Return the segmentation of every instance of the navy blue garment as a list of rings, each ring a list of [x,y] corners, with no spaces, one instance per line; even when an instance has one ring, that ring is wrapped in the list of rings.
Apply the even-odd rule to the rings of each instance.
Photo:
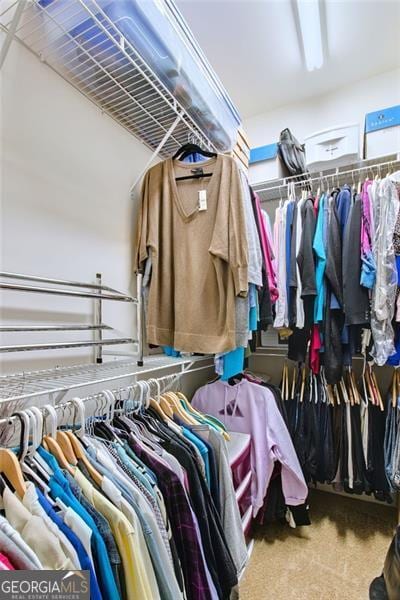
[[[348,185],[344,185],[337,195],[336,198],[336,202],[337,212],[339,219],[342,238],[343,238],[344,231],[347,221],[352,203],[351,193],[351,189]]]
[[[291,241],[293,218],[295,202],[290,202],[287,207],[286,220],[286,230],[285,234],[286,240],[286,256],[289,257],[291,256]],[[289,307],[290,299],[290,288],[289,281],[290,283],[291,265],[290,260],[286,260],[287,290],[287,302]]]
[[[40,490],[36,489],[39,502],[42,507],[50,518],[70,542],[77,553],[82,570],[88,570],[90,575],[90,596],[91,600],[102,600],[102,596],[98,584],[92,565],[91,561],[82,543],[79,538],[63,521]]]

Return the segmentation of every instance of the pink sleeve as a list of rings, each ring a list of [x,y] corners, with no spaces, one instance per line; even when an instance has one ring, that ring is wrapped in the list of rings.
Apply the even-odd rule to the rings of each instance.
[[[257,194],[255,194],[255,202],[256,208],[257,218],[259,225],[261,237],[260,241],[268,276],[268,280],[270,293],[272,302],[275,303],[278,298],[278,292],[275,273],[274,272],[268,239],[263,215],[262,214],[260,202],[259,198]]]
[[[10,561],[7,556],[2,553],[0,553],[0,562],[3,568],[4,569],[0,569],[1,570],[15,570],[15,568]]]

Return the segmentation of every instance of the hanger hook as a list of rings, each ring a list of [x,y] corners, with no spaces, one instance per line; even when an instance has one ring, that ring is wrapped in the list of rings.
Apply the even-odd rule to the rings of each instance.
[[[77,437],[82,438],[85,434],[85,408],[83,400],[81,398],[75,397],[70,400],[71,404],[74,408],[73,417],[73,430],[75,429],[77,412],[79,417],[79,428],[74,432]]]
[[[58,420],[57,413],[53,405],[49,404],[47,404],[43,407],[43,411],[47,411],[47,417],[44,422],[45,422],[46,433],[47,431],[47,419],[49,416],[50,418],[50,430],[48,435],[54,439],[56,437],[56,433],[58,424]]]
[[[22,411],[16,411],[11,415],[19,419],[21,426],[21,431],[19,447],[20,446],[18,457],[20,462],[24,460],[25,456],[27,455],[29,443],[29,438],[30,420],[28,416],[25,412],[21,410]]]

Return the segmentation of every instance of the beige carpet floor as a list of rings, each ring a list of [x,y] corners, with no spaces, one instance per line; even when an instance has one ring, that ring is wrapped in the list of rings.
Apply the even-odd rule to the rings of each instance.
[[[371,580],[381,574],[384,559],[396,525],[397,512],[391,507],[369,503],[320,491],[311,491],[310,500],[312,526],[294,529],[278,524],[260,527],[254,530],[255,545],[249,564],[240,583],[240,600],[368,600],[368,591]]]

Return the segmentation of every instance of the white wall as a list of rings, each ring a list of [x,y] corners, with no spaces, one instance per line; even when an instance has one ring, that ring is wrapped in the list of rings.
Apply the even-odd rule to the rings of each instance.
[[[299,103],[294,102],[278,109],[249,118],[244,123],[244,128],[250,140],[251,147],[261,146],[278,141],[281,130],[288,127],[300,141],[304,142],[304,137],[327,128],[348,124],[359,123],[360,127],[360,145],[362,142],[365,114],[372,111],[395,105],[400,103],[400,68],[366,79],[354,83],[324,95]],[[256,181],[254,174],[256,169],[260,172],[260,166],[254,165],[252,181]],[[293,97],[295,101],[296,90],[293,89]]]
[[[150,156],[149,150],[110,118],[102,114],[93,104],[17,43],[13,43],[2,72],[1,221],[1,270],[81,281],[93,281],[97,271],[102,272],[104,282],[122,291],[135,291],[132,285],[132,250],[136,208],[129,194],[130,187]],[[35,323],[87,323],[92,319],[92,301],[9,292],[2,292],[2,320],[6,323],[21,324],[28,321]],[[17,371],[91,359],[91,354],[84,350],[78,351],[67,350],[2,356],[3,370]],[[128,336],[135,336],[134,306],[116,302],[104,302],[104,321]],[[17,334],[3,334],[2,344],[54,340],[58,334]],[[68,339],[91,339],[91,333],[68,334]]]

